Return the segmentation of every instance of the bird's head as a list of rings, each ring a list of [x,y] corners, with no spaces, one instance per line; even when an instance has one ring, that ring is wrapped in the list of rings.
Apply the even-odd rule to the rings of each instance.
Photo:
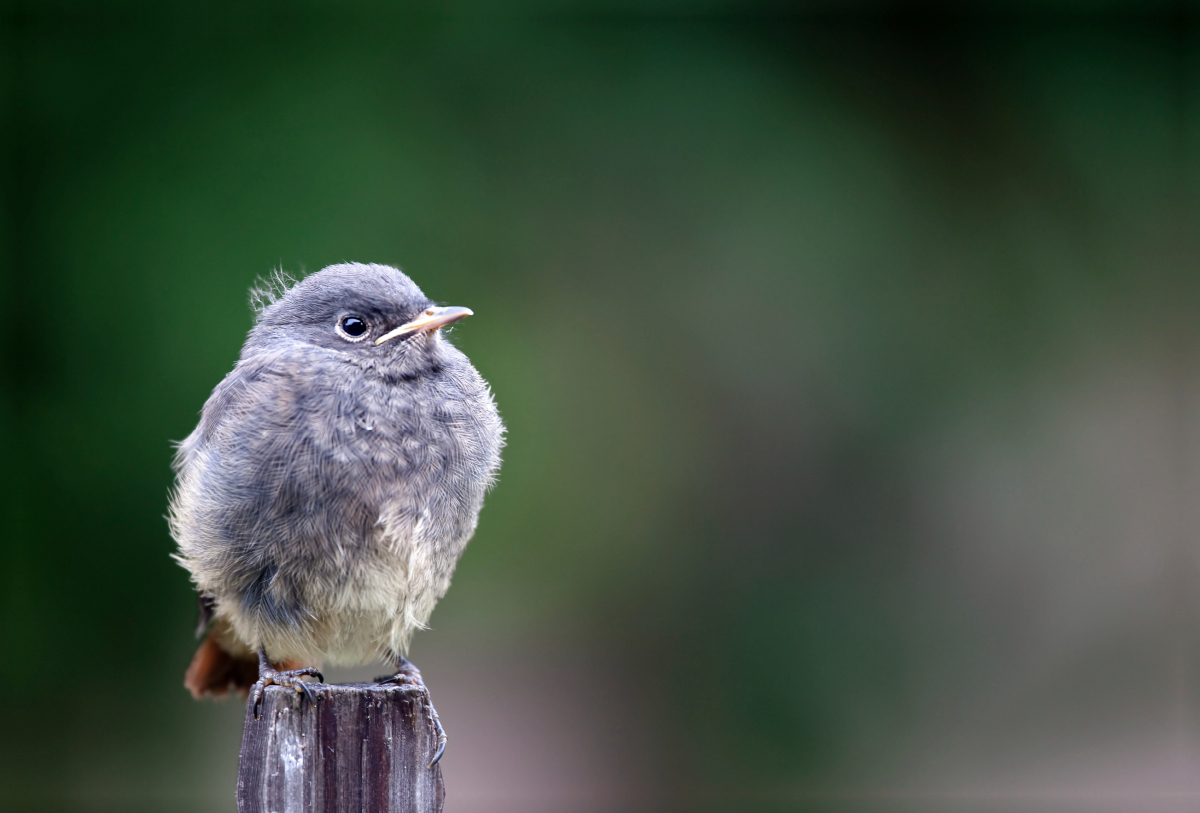
[[[468,308],[439,306],[432,302],[409,277],[395,267],[373,264],[346,263],[325,268],[272,295],[259,296],[268,300],[258,309],[259,317],[244,350],[254,352],[289,342],[302,342],[346,353],[368,367],[386,367],[390,373],[399,375],[418,374],[425,367],[436,365],[441,338],[438,329],[473,314]]]

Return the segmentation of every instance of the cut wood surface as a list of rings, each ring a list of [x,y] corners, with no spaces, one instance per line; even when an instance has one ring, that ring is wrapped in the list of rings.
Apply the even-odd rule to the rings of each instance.
[[[322,685],[310,684],[322,697],[315,707],[293,688],[267,686],[256,721],[249,702],[245,718],[237,791],[238,813],[438,813],[443,809],[444,789],[440,765],[428,768],[437,746],[424,691],[412,686],[366,684]]]

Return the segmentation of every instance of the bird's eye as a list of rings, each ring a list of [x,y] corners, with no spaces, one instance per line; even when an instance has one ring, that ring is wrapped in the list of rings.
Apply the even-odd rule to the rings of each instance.
[[[344,316],[339,320],[338,327],[340,333],[347,339],[353,341],[359,340],[367,333],[368,329],[367,323],[362,318],[355,316]]]

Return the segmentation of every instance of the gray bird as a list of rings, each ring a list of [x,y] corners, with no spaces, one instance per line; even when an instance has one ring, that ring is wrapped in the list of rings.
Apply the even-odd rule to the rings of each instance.
[[[251,692],[256,709],[267,684],[290,686],[314,699],[305,676],[322,681],[319,664],[354,666],[389,659],[398,671],[386,680],[424,686],[419,671],[403,657],[414,631],[424,627],[436,603],[447,591],[456,563],[474,531],[483,500],[498,471],[504,430],[487,382],[438,329],[471,314],[465,307],[438,307],[400,270],[383,265],[343,264],[325,268],[290,286],[259,293],[258,317],[236,365],[206,400],[198,427],[178,446],[169,519],[179,561],[191,574],[201,599],[201,631],[212,624],[187,672],[185,684],[196,697],[226,693],[232,688]],[[445,749],[445,734],[432,711],[439,738],[435,764]]]

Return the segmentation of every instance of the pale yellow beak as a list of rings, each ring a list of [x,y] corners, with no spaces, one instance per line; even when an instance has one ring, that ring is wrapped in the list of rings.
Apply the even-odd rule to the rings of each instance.
[[[377,339],[374,344],[378,346],[396,337],[409,333],[434,330],[453,323],[467,316],[473,315],[473,311],[464,307],[432,307],[425,310],[413,320],[390,331]]]

